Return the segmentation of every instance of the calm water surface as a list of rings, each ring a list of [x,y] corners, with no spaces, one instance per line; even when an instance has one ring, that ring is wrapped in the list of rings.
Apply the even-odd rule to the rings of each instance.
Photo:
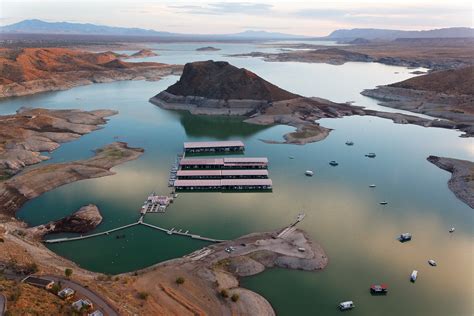
[[[450,175],[425,160],[431,154],[473,160],[474,146],[472,139],[459,138],[456,131],[394,124],[390,121],[371,117],[353,117],[321,120],[321,125],[335,129],[326,140],[304,146],[264,144],[259,139],[280,140],[283,134],[294,129],[286,126],[265,127],[246,124],[235,118],[190,116],[186,113],[167,111],[148,103],[148,99],[176,81],[178,77],[168,77],[158,82],[119,82],[78,87],[67,91],[47,93],[1,101],[0,114],[12,113],[21,106],[92,109],[105,108],[121,111],[104,128],[60,147],[47,163],[68,161],[93,156],[92,150],[113,141],[115,136],[133,146],[145,148],[145,154],[139,159],[114,168],[117,175],[73,183],[49,192],[31,201],[18,213],[18,217],[33,225],[60,218],[88,203],[98,204],[105,220],[95,231],[102,231],[137,220],[139,208],[150,191],[166,193],[169,168],[184,141],[241,139],[247,144],[246,156],[267,156],[270,161],[270,172],[274,185],[273,193],[182,193],[165,214],[148,214],[145,221],[167,228],[180,228],[205,236],[230,239],[250,232],[272,230],[288,224],[302,209],[307,215],[300,226],[324,247],[330,260],[326,270],[313,273],[276,269],[242,280],[243,285],[267,297],[279,315],[336,315],[338,302],[352,299],[357,306],[351,315],[471,315],[473,311],[473,210],[455,198],[446,186]],[[146,60],[173,63],[212,59],[227,60],[240,67],[246,67],[281,87],[306,96],[318,96],[341,102],[348,101],[379,110],[377,103],[358,94],[362,89],[402,80],[411,76],[408,69],[377,64],[353,63],[337,66],[323,64],[267,63],[259,59],[226,57],[227,54],[277,49],[244,44],[211,44],[223,51],[198,53],[194,50],[210,43],[158,45],[154,47],[160,55]],[[116,240],[114,235],[76,242],[52,245],[51,249],[88,269],[112,274],[133,270],[185,254],[206,245],[206,243],[160,233],[141,226],[125,230],[126,238]],[[388,283],[391,292],[385,297],[371,297],[368,291],[370,283]],[[414,239],[402,245],[394,238],[402,232],[412,232]],[[408,282],[412,269],[419,269],[419,278],[415,284]],[[315,170],[315,176],[309,179],[303,175],[306,169]],[[364,158],[366,152],[377,152],[377,159]],[[438,267],[430,267],[426,261],[432,258],[438,262]],[[356,143],[351,148],[343,144],[349,138]],[[330,159],[340,162],[338,167],[328,166]],[[451,226],[457,227],[454,234],[447,233]],[[386,207],[378,204],[383,200],[390,202]],[[373,183],[378,186],[374,189],[367,187]]]

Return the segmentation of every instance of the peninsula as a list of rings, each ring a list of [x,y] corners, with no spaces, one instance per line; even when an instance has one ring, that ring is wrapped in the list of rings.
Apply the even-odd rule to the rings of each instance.
[[[474,162],[450,158],[433,156],[429,156],[427,160],[440,168],[449,172],[453,175],[448,182],[448,186],[453,193],[462,201],[474,209]]]
[[[10,115],[0,116],[0,139],[2,139],[0,146],[0,180],[4,180],[19,172],[25,167],[49,159],[48,157],[39,152],[50,152],[58,148],[61,143],[71,141],[100,128],[100,126],[106,123],[106,118],[118,113],[119,112],[108,110],[82,111],[83,110],[52,110],[42,109],[20,108],[16,114]]]
[[[0,98],[28,95],[48,91],[65,90],[77,86],[98,83],[125,80],[159,80],[163,77],[172,74],[177,74],[182,70],[181,66],[147,62],[130,63],[122,61],[123,55],[110,52],[95,53],[63,48],[37,48],[7,49],[0,49],[0,65]]]
[[[380,100],[381,105],[398,109],[420,113],[452,121],[456,123],[461,131],[465,132],[465,136],[474,136],[474,66],[439,71],[416,77],[400,82],[384,86],[380,86],[375,89],[370,89],[364,90],[361,94]]]
[[[433,70],[441,70],[458,68],[472,65],[473,60],[472,49],[474,38],[399,38],[394,40],[355,41],[344,45],[324,45],[300,43],[294,44],[290,43],[270,44],[271,46],[283,49],[291,49],[293,50],[276,53],[255,52],[230,55],[236,57],[260,57],[269,62],[285,62],[326,63],[338,65],[348,62],[374,62],[382,64],[416,68],[421,67]]]
[[[280,88],[270,83],[247,69],[235,67],[227,62],[204,61],[200,62],[187,63],[184,67],[183,74],[178,82],[151,98],[150,102],[166,109],[177,110],[185,110],[197,115],[236,115],[246,117],[245,122],[264,125],[283,124],[295,127],[297,131],[284,135],[285,143],[299,144],[320,141],[329,135],[330,129],[321,126],[315,121],[322,118],[335,118],[354,115],[367,115],[390,119],[396,123],[447,128],[452,129],[465,126],[448,120],[432,120],[409,115],[370,110],[344,103],[335,103],[325,99],[303,97]],[[273,140],[266,142],[279,143]]]

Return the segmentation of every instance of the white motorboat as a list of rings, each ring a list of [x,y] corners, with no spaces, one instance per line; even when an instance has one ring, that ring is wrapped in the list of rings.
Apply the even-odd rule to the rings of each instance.
[[[306,176],[313,176],[314,174],[314,172],[310,170],[306,170],[305,173]]]
[[[455,228],[453,227],[448,231],[451,233],[453,233],[455,230]]]
[[[417,278],[418,271],[417,270],[413,270],[410,277],[411,282],[415,282]]]
[[[432,266],[437,266],[437,264],[435,260],[431,259],[427,261],[429,262],[428,263]]]
[[[369,185],[370,188],[374,188],[377,186],[374,184]]]

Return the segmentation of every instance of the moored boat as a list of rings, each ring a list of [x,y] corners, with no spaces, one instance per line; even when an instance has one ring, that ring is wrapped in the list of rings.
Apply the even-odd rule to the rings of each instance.
[[[451,233],[453,233],[455,230],[455,228],[453,227],[448,231]]]
[[[374,188],[377,186],[374,184],[370,184],[369,186],[370,188]]]
[[[437,266],[437,264],[435,260],[431,259],[429,260],[428,261],[429,265],[433,266]]]
[[[314,172],[310,170],[306,170],[305,173],[306,176],[313,176],[314,174]]]
[[[373,294],[384,294],[388,293],[388,286],[385,284],[372,284],[370,288],[370,292]]]
[[[382,205],[386,205],[389,203],[386,201],[385,201],[378,202]]]
[[[375,158],[376,156],[376,154],[374,153],[369,153],[364,156],[371,158]]]
[[[337,162],[333,160],[334,161],[330,161],[329,164],[332,166],[336,166],[339,164]]]
[[[410,240],[412,239],[412,235],[409,233],[402,233],[399,237],[399,241],[401,242],[405,242]]]
[[[354,145],[354,142],[352,141],[346,141],[346,143],[344,143],[348,146],[350,146]]]
[[[417,270],[413,270],[410,276],[410,278],[411,282],[415,282],[417,278],[418,271]]]
[[[354,308],[355,306],[353,302],[354,301],[344,301],[339,304],[339,308],[341,311],[345,310],[349,310]]]

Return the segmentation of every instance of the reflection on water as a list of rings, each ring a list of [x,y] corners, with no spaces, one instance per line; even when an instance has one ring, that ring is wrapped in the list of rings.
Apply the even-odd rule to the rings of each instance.
[[[188,137],[194,137],[198,138],[211,137],[220,140],[226,140],[232,137],[240,137],[244,139],[268,128],[269,126],[249,124],[244,122],[242,117],[217,116],[219,117],[204,115],[191,115],[189,112],[179,111],[179,120]]]
[[[22,105],[41,106],[51,108],[116,109],[121,113],[111,118],[105,128],[65,144],[51,155],[50,163],[90,157],[93,149],[114,141],[114,137],[146,149],[142,158],[114,168],[115,176],[82,181],[61,187],[27,203],[17,216],[34,225],[60,218],[88,203],[98,204],[105,221],[96,230],[102,231],[137,220],[140,207],[149,192],[168,193],[167,180],[170,166],[184,141],[244,138],[247,156],[268,156],[270,163],[270,174],[275,186],[272,193],[260,194],[182,193],[166,213],[147,215],[146,221],[164,227],[182,229],[205,236],[228,239],[252,232],[270,230],[287,225],[302,209],[307,215],[301,225],[313,239],[321,243],[329,256],[329,265],[324,271],[312,273],[282,270],[274,270],[243,280],[243,284],[267,297],[280,315],[338,315],[336,306],[342,300],[354,300],[357,306],[351,313],[355,315],[472,315],[473,212],[447,189],[450,174],[425,161],[430,154],[473,160],[472,139],[460,138],[457,131],[394,124],[388,120],[364,116],[321,120],[321,124],[334,129],[326,140],[308,146],[263,144],[259,139],[277,139],[294,128],[286,126],[261,127],[243,123],[237,118],[216,118],[163,110],[149,103],[147,99],[176,81],[176,76],[158,82],[135,81],[93,85],[65,91],[3,101],[0,105],[0,113],[11,113]],[[378,107],[358,95],[361,88],[400,80],[409,75],[407,69],[373,64],[348,64],[341,66],[286,63],[266,63],[259,60],[240,58],[238,63],[293,92],[309,95],[318,95],[339,101],[355,100],[361,105]],[[114,235],[76,242],[50,245],[51,249],[86,268],[107,273],[117,273],[140,268],[194,251],[206,243],[160,233],[144,227],[135,227],[124,232],[127,238],[117,240]],[[368,290],[370,283],[387,282],[391,290],[386,297],[371,297]],[[155,57],[171,60],[176,53],[177,61],[192,57],[205,59],[209,55],[196,55],[182,46],[183,51],[167,51],[166,56]],[[402,244],[394,239],[402,232],[412,232],[413,241]],[[413,268],[420,271],[418,281],[413,285],[407,280]],[[343,73],[356,80],[341,82],[334,88],[335,82]],[[254,48],[228,44],[228,50],[239,51]],[[313,178],[303,176],[307,168],[316,171]],[[370,160],[363,155],[374,151],[378,157]],[[428,266],[429,258],[439,262],[436,268]],[[336,168],[327,165],[332,159],[340,163]],[[354,146],[343,145],[349,139],[355,142]],[[457,227],[454,234],[447,233],[451,226]],[[383,200],[390,202],[386,207],[378,204]],[[373,189],[368,187],[372,182],[378,186]]]

